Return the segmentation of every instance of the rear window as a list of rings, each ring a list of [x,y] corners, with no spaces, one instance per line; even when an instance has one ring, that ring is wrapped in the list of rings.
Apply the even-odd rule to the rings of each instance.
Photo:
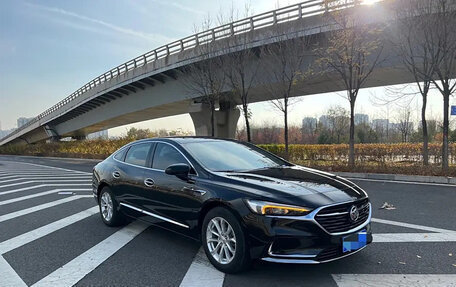
[[[114,157],[115,159],[120,161],[124,161],[125,155],[127,149],[125,148],[122,149],[115,154]]]
[[[142,144],[139,144],[131,146],[127,153],[125,158],[125,162],[131,164],[146,167],[147,165],[147,160],[151,145],[150,143],[146,143]]]

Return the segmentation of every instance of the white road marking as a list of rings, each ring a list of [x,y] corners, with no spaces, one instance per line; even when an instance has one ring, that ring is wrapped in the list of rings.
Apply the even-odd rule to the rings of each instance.
[[[52,190],[51,190],[39,193],[29,195],[11,199],[2,201],[0,201],[0,206],[29,199],[41,196],[43,196],[51,194],[57,194],[58,192],[65,191],[91,191],[91,189],[54,189]]]
[[[88,195],[75,195],[77,196],[72,196],[68,197],[58,200],[46,203],[32,207],[14,212],[3,215],[0,215],[0,222],[6,221],[15,218],[32,213],[38,211],[55,206],[72,201],[83,198],[89,198],[94,196]]]
[[[452,184],[440,183],[433,183],[419,182],[403,181],[387,180],[371,179],[357,178],[349,177],[345,177],[350,180],[361,181],[370,181],[377,182],[392,183],[405,184],[422,185],[441,186],[445,187],[454,188],[456,187],[456,185]]]
[[[29,170],[25,169],[15,170],[15,168],[14,168],[3,171],[0,171],[0,175],[6,175],[20,173],[39,173],[46,172],[46,173],[53,172],[57,172],[55,171],[47,171],[42,169],[36,170]],[[71,173],[69,172],[64,172],[67,173]],[[62,170],[61,172],[63,172]]]
[[[99,212],[99,206],[95,206],[88,209],[51,223],[23,234],[17,236],[0,243],[0,255],[8,252],[38,239],[56,231],[72,224],[79,221],[91,216]]]
[[[35,166],[45,168],[57,170],[61,170],[73,172],[85,174],[92,174],[90,173],[74,170],[68,169],[56,167],[44,165],[31,163],[25,162],[15,162],[13,163],[18,163],[19,165],[23,164]]]
[[[63,172],[47,171],[45,172],[13,172],[4,174],[0,174],[0,178],[2,179],[6,179],[14,177],[29,176],[41,176],[64,175],[72,175],[91,176],[87,174],[83,174],[68,172]]]
[[[412,286],[416,287],[420,286],[427,287],[435,287],[439,286],[452,287],[456,286],[456,274],[332,274],[333,279],[339,287],[363,287],[367,286],[374,287],[397,286]]]
[[[50,179],[48,180],[35,180],[27,181],[11,184],[4,185],[0,186],[0,188],[3,188],[15,186],[27,184],[38,183],[43,183],[66,182],[91,182],[86,179],[81,179],[55,180]]]
[[[23,191],[40,188],[42,187],[46,187],[67,186],[92,186],[92,184],[82,184],[84,183],[73,184],[67,183],[69,184],[43,184],[27,187],[16,189],[5,191],[0,191],[0,196],[2,195],[14,193],[18,192]]]
[[[84,179],[88,181],[91,181],[91,177],[89,177],[85,175],[66,175],[64,176],[42,176],[38,177],[34,176],[28,176],[11,178],[6,180],[0,180],[0,184],[24,180],[43,180],[41,181],[56,179]],[[0,187],[4,187],[1,184]]]
[[[74,259],[53,272],[33,285],[34,287],[43,286],[73,286],[119,250],[147,228],[149,226],[140,222],[133,222],[110,236]]]
[[[0,283],[0,287],[27,287],[27,286],[17,273],[15,271],[1,255],[0,256],[0,274],[1,278]]]
[[[372,218],[371,222],[374,222],[398,226],[415,229],[429,231],[429,232],[446,233],[456,233],[456,231],[438,228],[431,227],[407,223],[388,220],[381,219],[377,218]]]
[[[73,175],[81,175],[90,176],[90,174],[83,174],[65,171],[58,171],[52,170],[46,171],[44,170],[40,171],[36,171],[16,170],[11,170],[11,171],[0,173],[0,177],[10,176],[21,175],[37,174],[40,175],[44,174],[45,175],[59,174],[66,175],[64,174]]]
[[[373,234],[373,242],[386,243],[410,242],[456,242],[456,233],[451,233],[391,233],[377,234]]]
[[[209,286],[214,287],[223,286],[225,275],[224,273],[219,271],[213,267],[207,258],[203,249],[204,248],[200,248],[198,252],[195,256],[191,265],[184,277],[179,287],[190,287]]]

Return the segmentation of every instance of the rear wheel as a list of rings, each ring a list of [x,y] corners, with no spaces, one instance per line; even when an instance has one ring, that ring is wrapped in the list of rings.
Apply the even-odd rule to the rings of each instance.
[[[125,220],[124,216],[119,212],[117,202],[114,197],[110,188],[105,186],[100,193],[99,204],[100,211],[101,217],[104,223],[109,226],[118,226],[124,224]]]
[[[208,258],[213,265],[222,272],[229,273],[236,273],[244,270],[248,268],[251,262],[247,246],[244,232],[237,218],[232,212],[225,208],[221,207],[217,207],[209,211],[204,220],[202,234],[203,247]]]

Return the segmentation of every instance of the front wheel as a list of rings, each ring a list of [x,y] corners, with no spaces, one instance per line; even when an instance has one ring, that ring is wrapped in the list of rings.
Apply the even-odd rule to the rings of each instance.
[[[100,193],[99,205],[101,217],[104,223],[109,226],[118,226],[124,224],[124,217],[118,209],[118,205],[109,187],[105,186]]]
[[[244,232],[237,218],[232,212],[225,208],[221,207],[217,207],[209,211],[204,220],[202,230],[202,235],[203,247],[208,258],[213,265],[219,270],[226,273],[236,273],[244,270],[249,267],[251,261],[247,246]]]

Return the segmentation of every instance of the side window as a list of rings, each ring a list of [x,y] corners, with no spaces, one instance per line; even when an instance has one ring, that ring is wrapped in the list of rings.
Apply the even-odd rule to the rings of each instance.
[[[182,154],[173,147],[167,144],[159,143],[158,142],[157,148],[156,146],[155,153],[153,159],[153,163],[152,167],[156,169],[163,170],[165,170],[169,165],[179,163],[183,163],[188,164],[188,162],[182,155]]]
[[[124,161],[125,155],[127,148],[123,148],[123,149],[116,153],[114,157],[115,159],[120,161]]]
[[[150,143],[145,143],[143,144],[139,144],[131,146],[127,153],[125,158],[125,162],[131,164],[146,167],[147,165],[147,159],[148,155],[151,145]]]

